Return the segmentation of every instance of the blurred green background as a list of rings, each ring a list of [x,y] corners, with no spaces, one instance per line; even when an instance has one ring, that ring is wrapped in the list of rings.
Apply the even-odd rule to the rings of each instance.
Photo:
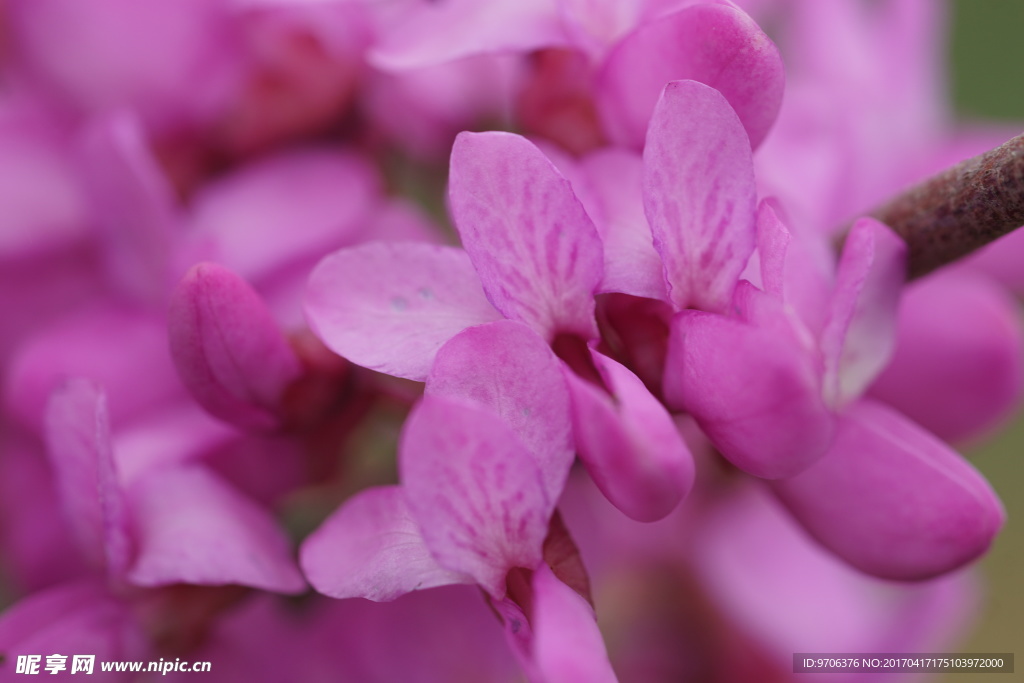
[[[1017,656],[1015,675],[984,676],[981,680],[1024,680],[1024,578],[1024,458],[1024,419],[1023,415],[987,442],[968,451],[973,461],[992,483],[1006,505],[1009,520],[992,550],[978,568],[985,578],[984,601],[979,619],[967,640],[957,649],[967,652],[1014,652]],[[969,120],[983,119],[1021,122],[1020,131],[1024,130],[1024,0],[953,0],[949,17],[951,94],[960,117]],[[976,677],[971,674],[950,674],[943,681],[973,681]]]

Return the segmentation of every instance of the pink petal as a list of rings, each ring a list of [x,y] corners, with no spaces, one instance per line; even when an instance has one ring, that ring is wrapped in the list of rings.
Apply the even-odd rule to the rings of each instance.
[[[312,329],[329,348],[356,364],[381,372],[420,381],[425,379],[438,348],[454,335],[467,327],[496,320],[501,317],[487,301],[468,257],[462,250],[419,243],[390,244],[371,243],[337,252],[321,261],[310,277],[305,305],[306,315]]]
[[[533,656],[537,668],[546,683],[572,683],[583,681],[590,683],[613,683],[617,680],[610,663],[593,609],[584,598],[558,579],[547,565],[542,565],[534,574],[532,583],[534,592],[533,613]]]
[[[518,135],[501,132],[459,134],[452,152],[449,191],[452,216],[491,303],[507,317],[527,323],[550,342],[558,333],[572,333],[588,339],[597,336],[593,297],[602,277],[602,246],[595,227],[572,190],[571,185],[533,144]]]
[[[507,423],[492,412],[472,404],[436,396],[428,396],[410,413],[401,437],[399,449],[399,470],[410,511],[419,524],[425,543],[442,568],[471,576],[494,598],[504,597],[506,576],[513,567],[535,568],[542,562],[542,548],[556,501],[548,496],[541,468]]]
[[[134,308],[103,305],[86,308],[38,331],[12,358],[6,385],[6,405],[13,415],[34,428],[41,428],[45,406],[51,392],[68,376],[82,376],[94,379],[108,390],[110,415],[115,425],[181,398],[181,385],[168,351],[166,322],[161,316],[149,315]],[[117,339],[117,353],[111,353],[111,339]]]
[[[579,454],[592,478],[608,499],[625,514],[638,521],[650,522],[663,518],[673,510],[691,489],[695,474],[692,456],[666,410],[650,393],[639,379],[623,366],[597,352],[591,352],[594,362],[612,396],[567,370],[565,374],[572,392],[573,422]]]
[[[833,447],[816,465],[794,478],[774,483],[775,491],[792,513],[820,543],[860,570],[884,578],[904,580],[928,579],[957,569],[985,553],[1006,517],[1002,505],[983,477],[973,467],[937,439],[882,404],[862,400],[850,406],[841,419]]]
[[[1024,337],[1018,303],[1001,288],[983,276],[961,270],[946,269],[908,287],[901,301],[897,331],[896,350],[891,362],[870,388],[869,395],[884,401],[942,439],[954,442],[979,436],[1010,416],[1019,405],[1024,389]]]
[[[604,275],[599,292],[617,292],[667,301],[667,295],[661,260],[654,246],[653,237],[644,212],[642,193],[643,164],[641,158],[634,153],[615,148],[605,148],[586,157],[579,162],[593,189],[594,201],[599,203],[601,211],[592,210],[586,199],[581,198],[590,215],[594,217],[604,248]]]
[[[237,492],[215,475],[198,465],[153,470],[134,484],[128,495],[134,516],[138,555],[128,574],[130,582],[142,586],[160,586],[178,583],[205,585],[237,584],[283,593],[300,593],[306,586],[292,558],[287,538],[268,512]]]
[[[183,381],[195,399],[213,415],[243,429],[263,430],[279,426],[283,392],[301,373],[301,364],[258,294],[241,278],[222,266],[204,262],[192,268],[171,295],[168,317],[171,353]]]
[[[381,193],[380,180],[373,168],[357,156],[333,151],[309,149],[280,154],[254,164],[245,165],[241,170],[205,186],[193,202],[191,252],[182,257],[187,268],[197,261],[212,260],[225,265],[259,288],[279,271],[299,264],[310,267],[326,253],[357,242],[362,238]]]
[[[122,293],[145,304],[163,306],[170,283],[169,250],[179,228],[176,202],[171,186],[149,148],[140,122],[136,117],[123,113],[99,119],[87,132],[83,147],[83,175],[101,231],[103,255],[109,276]]]
[[[701,312],[685,311],[673,320],[665,371],[664,390],[667,403],[691,413],[722,455],[742,470],[759,477],[774,478],[791,476],[809,466],[824,454],[833,437],[834,417],[821,398],[819,371],[812,350],[801,344],[783,325],[758,327],[738,320]]]
[[[599,77],[598,92],[600,111],[608,134],[616,143],[638,149],[643,146],[645,132],[665,82],[685,79],[701,82],[721,92],[737,114],[753,147],[757,147],[767,134],[779,111],[784,85],[783,66],[776,47],[748,16],[734,7],[708,3],[694,6],[641,26],[623,39],[611,52]]]
[[[452,338],[439,350],[427,381],[426,394],[466,400],[497,413],[539,463],[549,499],[556,500],[560,494],[574,458],[569,407],[569,394],[561,372],[561,364],[544,341],[524,324],[513,321],[498,321],[467,329]]]
[[[395,28],[388,32],[370,53],[369,58],[373,65],[386,70],[399,70],[430,66],[482,53],[509,51],[524,52],[543,46],[562,44],[566,41],[552,0],[493,0],[483,3],[473,0],[445,0],[438,3],[423,3],[411,10]]]
[[[837,278],[820,344],[825,363],[824,390],[827,398],[833,406],[840,406],[860,395],[888,363],[896,343],[897,312],[903,283],[906,278],[906,244],[886,226],[870,218],[863,218],[856,222],[847,237],[838,269]]]
[[[737,281],[755,247],[755,191],[751,153],[745,132],[724,97],[712,88],[693,81],[680,81],[667,84],[652,118],[644,152],[644,207],[654,238],[654,245],[662,259],[672,302],[679,308],[695,307],[714,312],[727,311]]]
[[[46,415],[46,436],[48,451],[66,516],[87,556],[98,564],[105,565],[112,576],[118,576],[124,572],[131,552],[123,492],[118,483],[111,443],[109,414],[102,389],[90,381],[76,378],[69,380],[51,396]]]
[[[379,602],[393,600],[409,592],[445,585],[467,582],[467,577],[444,569],[433,559],[407,506],[402,488],[397,486],[368,488],[349,499],[302,543],[299,562],[306,577],[317,591],[335,598],[360,597]]]
[[[757,247],[762,288],[765,292],[783,298],[785,284],[786,257],[791,238],[791,234],[779,218],[770,202],[763,201],[758,205],[757,220]]]
[[[74,0],[16,0],[7,4],[12,33],[17,36],[18,55],[35,80],[64,103],[84,112],[99,112],[125,108],[139,110],[147,121],[161,127],[193,124],[197,117],[208,116],[227,93],[232,81],[232,40],[226,20],[225,3],[206,0],[183,0],[173,5],[140,3],[129,0],[100,0],[86,6]]]

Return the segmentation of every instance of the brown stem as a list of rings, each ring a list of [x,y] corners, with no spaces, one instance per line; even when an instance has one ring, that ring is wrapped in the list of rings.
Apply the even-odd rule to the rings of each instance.
[[[919,184],[869,214],[895,230],[907,243],[909,248],[908,274],[910,278],[919,277],[960,258],[1024,224],[1024,133],[995,149],[965,161]]]

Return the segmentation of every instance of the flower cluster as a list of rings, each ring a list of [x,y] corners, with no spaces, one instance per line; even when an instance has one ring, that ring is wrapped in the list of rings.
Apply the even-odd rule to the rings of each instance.
[[[103,660],[208,660],[219,681],[790,681],[793,652],[936,651],[949,643],[973,605],[969,564],[985,553],[1005,519],[991,486],[951,445],[986,434],[1017,408],[1024,382],[1016,235],[920,280],[911,280],[904,238],[868,213],[908,183],[1005,141],[998,132],[962,130],[945,119],[936,51],[942,9],[930,1],[658,0],[7,0],[1,5],[0,110],[0,381],[0,534],[5,582],[17,600],[0,616],[0,680],[15,679],[19,655],[84,654]]]

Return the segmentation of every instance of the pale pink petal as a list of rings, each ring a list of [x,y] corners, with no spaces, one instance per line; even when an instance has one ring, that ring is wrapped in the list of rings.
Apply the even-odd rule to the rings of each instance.
[[[444,585],[471,582],[468,577],[442,569],[430,555],[415,520],[411,517],[401,486],[368,488],[349,499],[302,543],[299,562],[306,577],[317,591],[335,598],[360,597],[379,602],[393,600],[409,592]]]
[[[134,484],[128,494],[134,520],[138,554],[127,575],[128,580],[139,586],[159,586],[181,583],[204,585],[238,584],[283,593],[300,593],[306,586],[292,558],[288,539],[267,511],[243,496],[206,469],[198,466],[153,469]]]
[[[459,249],[416,243],[372,243],[339,251],[321,261],[310,277],[305,305],[306,316],[311,328],[329,348],[356,364],[381,372],[420,381],[425,379],[438,348],[453,336],[467,327],[500,319],[500,315],[487,301],[466,252]]]
[[[760,144],[777,116],[782,100],[784,81],[783,66],[776,47],[748,16],[734,7],[708,3],[690,7],[641,26],[621,40],[609,55],[599,77],[598,94],[600,109],[607,133],[616,143],[638,149],[643,146],[645,132],[665,82],[685,79],[701,82],[721,92],[737,114],[753,148]]]
[[[891,409],[867,400],[850,405],[840,420],[834,445],[824,457],[801,475],[772,484],[778,496],[805,528],[823,545],[860,570],[886,579],[925,580],[957,569],[985,553],[1006,517],[1003,507],[983,476],[947,446]]]
[[[901,299],[895,355],[869,390],[869,395],[884,401],[944,440],[954,442],[979,436],[1009,417],[1019,405],[1024,389],[1024,337],[1018,303],[1007,292],[984,276],[962,270],[945,269],[911,285]]]
[[[593,297],[602,277],[602,244],[593,223],[576,197],[570,184],[534,145],[518,135],[501,132],[459,134],[452,152],[449,191],[452,216],[491,303],[507,317],[525,322],[550,342],[558,333],[572,333],[588,339],[597,336]]]
[[[668,404],[691,413],[722,455],[742,470],[759,477],[774,478],[791,476],[809,466],[824,454],[833,437],[834,417],[821,397],[820,378],[814,353],[780,327],[760,327],[714,314],[687,311],[677,315],[673,321],[664,379],[664,391]]]
[[[662,259],[672,301],[679,309],[693,307],[714,312],[727,311],[737,281],[755,247],[756,238],[755,215],[756,196],[750,147],[740,122],[723,96],[712,88],[694,81],[679,81],[667,84],[652,118],[644,151],[643,197],[645,210],[654,238],[654,245]]]
[[[542,549],[556,501],[548,496],[542,469],[506,422],[491,411],[466,402],[429,395],[409,414],[399,445],[399,471],[409,507],[435,560],[444,568],[473,577],[491,596],[500,599],[506,593],[506,574],[514,567],[535,568],[542,562]]]
[[[46,434],[47,448],[66,516],[85,554],[98,565],[104,565],[113,577],[124,573],[131,552],[125,498],[118,482],[111,442],[110,425],[105,396],[100,387],[88,380],[76,378],[69,380],[51,396],[46,415]]]
[[[82,155],[83,179],[89,192],[102,240],[102,252],[109,279],[127,296],[145,304],[163,306],[171,281],[169,254],[171,245],[179,228],[176,202],[169,182],[149,148],[140,121],[132,115],[124,112],[99,119],[86,131]]]
[[[599,292],[619,292],[647,298],[668,300],[661,259],[654,247],[653,237],[644,212],[642,193],[643,164],[640,155],[621,149],[607,148],[586,156],[580,162],[581,170],[591,184],[593,200],[601,210],[593,210],[585,197],[580,196],[588,212],[594,219],[604,247],[604,275]]]
[[[213,415],[243,429],[271,429],[280,425],[281,403],[284,392],[302,371],[300,362],[260,297],[242,278],[222,266],[211,263],[202,263],[192,268],[173,292],[169,306],[168,321],[171,353],[183,382],[195,399]]]
[[[824,393],[831,405],[838,407],[860,396],[889,361],[895,347],[897,315],[901,291],[907,273],[906,244],[886,226],[870,218],[864,218],[856,222],[847,236],[838,268],[837,277],[820,343],[825,366]]]
[[[533,658],[537,668],[546,683],[574,683],[584,681],[591,683],[614,683],[617,679],[612,669],[593,608],[584,598],[558,579],[547,565],[542,565],[533,575]]]
[[[369,58],[373,65],[386,70],[400,70],[434,65],[482,53],[509,51],[522,52],[545,46],[562,44],[566,41],[553,0],[491,0],[485,3],[477,0],[443,0],[435,3],[425,2],[410,10],[394,28],[389,31],[370,53]]]
[[[608,499],[625,514],[638,521],[650,522],[663,518],[673,510],[691,489],[695,474],[692,456],[668,413],[632,372],[604,355],[592,351],[591,356],[612,396],[566,369],[565,375],[572,393],[573,425],[579,454],[592,478]]]
[[[454,337],[439,350],[427,381],[426,394],[468,400],[494,412],[512,429],[540,466],[549,499],[556,500],[563,487],[574,457],[569,407],[569,394],[561,372],[561,364],[549,347],[539,336],[524,324],[505,320],[469,328]]]
[[[373,168],[355,155],[325,149],[307,149],[280,154],[245,166],[241,170],[207,185],[194,199],[188,251],[182,258],[185,269],[197,261],[210,260],[223,263],[258,288],[279,271],[299,264],[310,267],[326,253],[357,242],[364,236],[374,209],[381,195],[380,180]]]

